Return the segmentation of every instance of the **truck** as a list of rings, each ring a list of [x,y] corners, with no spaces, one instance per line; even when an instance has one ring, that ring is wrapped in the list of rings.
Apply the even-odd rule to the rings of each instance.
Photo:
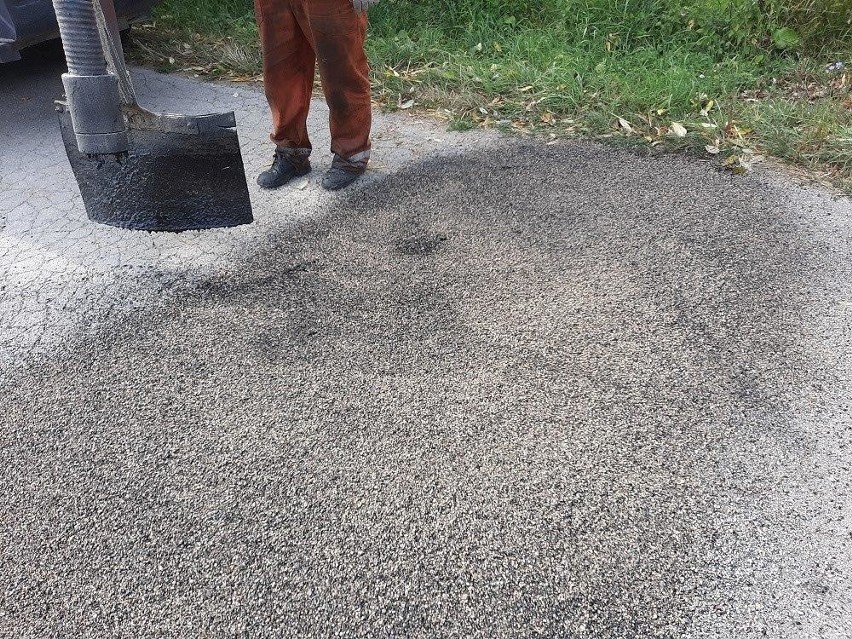
[[[59,38],[60,35],[52,0],[0,0],[0,64],[20,60],[20,50],[39,43]],[[125,30],[133,23],[148,18],[151,10],[159,0],[115,0],[115,7],[120,29]]]

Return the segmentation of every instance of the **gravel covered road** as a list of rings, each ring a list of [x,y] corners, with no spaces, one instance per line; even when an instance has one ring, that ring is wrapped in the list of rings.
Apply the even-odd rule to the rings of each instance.
[[[91,293],[75,297],[51,346],[5,367],[0,382],[0,637],[483,637],[728,637],[852,637],[852,493],[850,395],[852,340],[852,203],[764,171],[738,178],[686,157],[644,158],[603,146],[568,142],[551,145],[472,135],[457,143],[432,125],[394,116],[380,120],[376,171],[363,186],[333,197],[319,192],[316,180],[273,195],[254,193],[258,224],[250,230],[166,238],[92,229],[91,252],[129,251],[133,266]],[[243,130],[249,169],[264,163],[262,95],[240,88]],[[235,89],[145,74],[191,103],[193,87],[226,107]],[[26,285],[0,290],[0,317],[12,317],[16,298],[39,305]],[[41,273],[60,291],[75,284]],[[68,189],[67,176],[49,188]]]

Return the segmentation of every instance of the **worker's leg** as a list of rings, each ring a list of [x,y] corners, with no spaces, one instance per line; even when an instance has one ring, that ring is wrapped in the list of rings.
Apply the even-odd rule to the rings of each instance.
[[[272,114],[273,126],[271,138],[279,148],[311,148],[307,127],[307,116],[311,98],[316,61],[315,55],[309,39],[303,32],[296,18],[294,9],[298,11],[302,0],[255,0],[256,16],[260,33],[263,56],[263,73],[266,93]]]
[[[263,70],[265,90],[272,117],[273,126],[271,137],[277,148],[272,168],[258,176],[258,184],[268,188],[274,188],[282,185],[297,175],[303,175],[310,170],[309,158],[311,147],[307,127],[307,118],[312,92],[316,59],[311,43],[297,20],[294,10],[299,11],[302,0],[254,0],[263,54]]]
[[[311,34],[319,66],[323,89],[330,111],[331,149],[335,155],[332,173],[339,179],[323,182],[328,188],[342,188],[365,171],[370,153],[371,105],[371,92],[368,63],[364,47],[367,25],[367,13],[355,13],[351,0],[312,0],[306,3]]]

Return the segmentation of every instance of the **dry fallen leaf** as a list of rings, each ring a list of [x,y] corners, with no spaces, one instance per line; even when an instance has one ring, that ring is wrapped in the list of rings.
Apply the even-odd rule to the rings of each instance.
[[[633,131],[632,127],[629,122],[625,119],[621,117],[618,117],[618,122],[619,126],[627,132],[629,133]]]
[[[415,100],[408,100],[400,104],[399,103],[399,108],[404,110],[412,108],[415,104]]]
[[[750,163],[743,155],[732,155],[725,160],[724,164],[730,171],[736,175],[741,175],[747,173],[750,169]]]
[[[681,124],[677,122],[673,122],[670,126],[670,131],[677,137],[682,138],[687,135],[687,131],[685,127]]]

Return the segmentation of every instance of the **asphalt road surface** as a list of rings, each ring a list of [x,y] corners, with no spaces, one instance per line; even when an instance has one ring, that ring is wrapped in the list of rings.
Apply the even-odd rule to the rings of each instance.
[[[0,399],[0,637],[239,637],[562,638],[726,637],[843,638],[852,636],[852,394],[852,203],[764,170],[739,178],[687,157],[643,158],[605,146],[567,142],[550,145],[496,136],[451,136],[437,126],[397,115],[378,118],[375,170],[362,186],[336,196],[319,192],[318,177],[271,195],[252,190],[258,222],[248,230],[151,237],[87,224],[61,151],[49,104],[57,90],[57,63],[32,60],[0,69],[3,147],[0,151],[0,333],[6,333]],[[268,161],[262,95],[252,88],[217,87],[139,71],[143,94],[169,107],[237,108],[250,172]],[[324,149],[322,111],[312,123]]]

